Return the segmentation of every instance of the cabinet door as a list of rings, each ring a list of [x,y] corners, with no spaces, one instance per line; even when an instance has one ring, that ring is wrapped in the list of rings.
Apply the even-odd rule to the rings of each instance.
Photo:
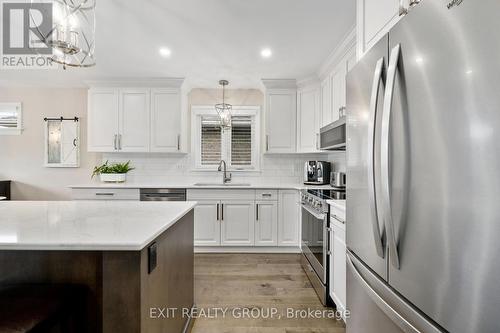
[[[194,246],[220,246],[220,228],[219,201],[199,201],[194,210]]]
[[[88,152],[113,152],[117,150],[117,136],[119,132],[118,123],[119,125],[119,94],[117,90],[113,89],[90,89],[88,95],[88,130],[87,135],[88,139]]]
[[[294,190],[279,190],[279,205],[278,228],[278,246],[299,246],[300,233],[299,235],[300,211],[298,191]]]
[[[182,127],[181,118],[181,98],[179,90],[158,90],[152,90],[151,95],[151,152],[181,152],[181,131]]]
[[[267,99],[266,112],[266,128],[265,151],[271,153],[294,153],[296,150],[296,100],[297,96],[295,91],[284,91],[282,92],[268,92],[266,95]]]
[[[357,0],[357,15],[358,37],[358,43],[360,43],[358,49],[361,53],[365,53],[373,46],[398,22],[401,17],[399,15],[399,8],[400,0]],[[402,2],[406,8],[408,4],[408,0]]]
[[[126,89],[120,91],[119,134],[120,132],[119,145],[120,151],[127,152],[149,152],[150,114],[150,94],[148,89]]]
[[[332,229],[330,242],[333,254],[330,258],[331,267],[330,276],[330,286],[332,286],[330,293],[339,310],[345,310],[346,302],[346,253],[345,234],[345,230],[333,225]]]
[[[320,127],[326,126],[332,122],[332,106],[331,101],[332,103],[331,84],[331,79],[329,76],[323,80],[321,84],[321,122]]]
[[[255,216],[254,201],[221,201],[221,244],[228,246],[254,246],[254,234]]]
[[[299,91],[298,95],[297,122],[297,152],[317,152],[319,149],[318,145],[319,127],[319,118],[320,114],[319,103],[319,88],[315,89]]]
[[[345,61],[341,61],[335,69],[331,76],[332,96],[332,121],[335,121],[339,119],[339,112],[341,108],[345,107],[346,103],[346,83],[347,65]]]
[[[277,223],[278,209],[277,202],[273,201],[257,201],[256,204],[255,234],[255,246],[277,246],[277,229],[278,231]]]

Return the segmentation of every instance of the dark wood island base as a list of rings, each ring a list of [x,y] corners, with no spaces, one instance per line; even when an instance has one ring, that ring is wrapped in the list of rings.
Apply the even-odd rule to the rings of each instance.
[[[0,250],[0,289],[13,285],[25,284],[29,285],[44,284],[73,284],[86,286],[88,290],[85,315],[88,332],[120,333],[154,333],[158,332],[179,333],[186,331],[189,327],[189,318],[182,315],[182,309],[193,308],[194,302],[193,209],[140,251],[75,251],[63,250],[59,251],[37,250]],[[155,259],[149,257],[150,247],[156,244],[156,267],[152,268]],[[167,308],[176,308],[175,316],[167,316]]]

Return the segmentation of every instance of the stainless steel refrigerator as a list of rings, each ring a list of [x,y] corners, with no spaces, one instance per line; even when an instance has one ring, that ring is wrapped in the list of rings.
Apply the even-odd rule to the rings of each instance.
[[[347,333],[436,332],[500,332],[500,0],[422,0],[375,46],[360,61],[348,75],[347,118],[347,245],[348,249],[347,306],[351,313],[347,323]]]

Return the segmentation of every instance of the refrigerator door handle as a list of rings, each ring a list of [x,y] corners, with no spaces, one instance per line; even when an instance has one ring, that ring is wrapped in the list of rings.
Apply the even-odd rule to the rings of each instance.
[[[390,176],[389,171],[390,158],[389,154],[390,146],[390,139],[389,134],[391,113],[392,109],[396,75],[399,64],[401,49],[401,45],[399,44],[392,49],[389,62],[387,78],[387,85],[384,98],[384,103],[381,128],[381,158],[382,198],[383,213],[389,246],[389,255],[391,263],[395,269],[399,269],[400,265],[398,249],[398,245],[396,241],[395,230],[392,217],[390,197]]]
[[[347,250],[347,265],[351,270],[357,282],[361,285],[363,289],[370,298],[378,307],[381,310],[403,331],[409,333],[422,333],[416,328],[394,309],[373,289],[363,276],[358,270],[352,261],[359,261]]]
[[[375,189],[374,155],[375,149],[375,134],[378,99],[381,80],[384,85],[385,81],[383,77],[384,73],[384,59],[383,57],[378,60],[375,68],[370,103],[370,111],[368,129],[368,147],[367,152],[368,168],[368,179],[369,201],[372,218],[372,226],[376,250],[378,256],[384,258],[384,253],[382,239],[383,229],[381,233],[379,226],[379,222],[377,208]]]

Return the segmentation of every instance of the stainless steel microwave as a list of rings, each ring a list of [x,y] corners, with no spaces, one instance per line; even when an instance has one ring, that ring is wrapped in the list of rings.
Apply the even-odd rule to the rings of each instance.
[[[347,118],[343,117],[338,120],[320,129],[320,149],[325,150],[345,150],[346,146],[346,119]]]

